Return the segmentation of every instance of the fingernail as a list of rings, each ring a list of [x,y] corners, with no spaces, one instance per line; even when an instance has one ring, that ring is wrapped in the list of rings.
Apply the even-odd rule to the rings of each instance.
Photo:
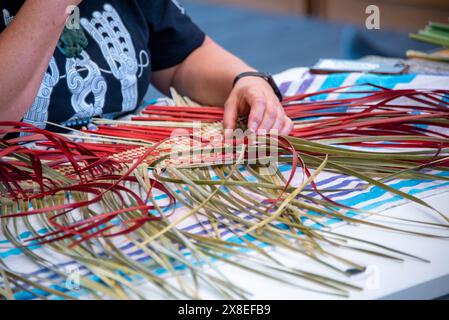
[[[252,122],[250,125],[249,129],[255,132],[257,131],[258,127],[258,123],[256,122]]]

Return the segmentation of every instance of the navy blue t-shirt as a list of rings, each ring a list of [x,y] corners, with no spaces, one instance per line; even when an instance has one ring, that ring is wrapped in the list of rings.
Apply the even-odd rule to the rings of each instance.
[[[203,43],[205,35],[191,20],[177,0],[85,0],[79,5],[82,26],[89,41],[89,45],[78,58],[68,58],[56,49],[35,101],[22,120],[44,128],[47,121],[68,126],[77,126],[87,123],[93,117],[99,116],[111,118],[135,110],[140,103],[148,88],[152,71],[162,70],[179,64],[193,51]],[[15,0],[0,0],[0,33],[10,23],[24,2]]]

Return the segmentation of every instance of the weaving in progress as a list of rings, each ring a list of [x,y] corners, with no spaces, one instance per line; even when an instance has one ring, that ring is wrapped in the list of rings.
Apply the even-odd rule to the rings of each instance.
[[[308,289],[346,297],[352,291],[361,289],[347,282],[284,266],[270,256],[270,246],[277,246],[308,256],[316,262],[348,276],[365,271],[363,266],[334,254],[332,247],[354,250],[396,261],[411,259],[427,260],[375,243],[369,243],[370,250],[351,244],[367,242],[362,239],[351,239],[333,232],[325,223],[330,219],[353,224],[364,224],[394,232],[414,233],[418,237],[448,237],[439,233],[409,231],[394,224],[376,224],[363,218],[376,213],[348,205],[337,199],[354,192],[369,192],[377,189],[430,209],[440,222],[406,221],[445,229],[449,227],[447,215],[434,209],[421,198],[395,188],[393,182],[404,180],[443,182],[448,180],[448,134],[449,119],[447,90],[388,89],[375,85],[365,84],[287,97],[282,101],[286,112],[296,125],[290,136],[267,136],[234,138],[230,144],[220,143],[222,108],[200,106],[174,93],[171,105],[150,105],[130,120],[94,120],[96,126],[66,135],[52,133],[24,123],[1,122],[1,133],[20,133],[20,137],[1,140],[1,176],[2,229],[10,248],[20,248],[28,259],[61,277],[63,272],[32,247],[75,260],[83,271],[81,282],[83,294],[99,298],[122,298],[143,297],[135,282],[148,281],[163,294],[173,298],[198,298],[199,287],[208,286],[223,298],[246,298],[245,290],[222,278],[214,265],[218,262],[228,264],[283,281],[279,274],[301,279],[300,284]],[[59,288],[58,278],[26,277],[2,265],[2,295],[9,298],[18,293],[39,296],[56,296],[68,299],[78,298]],[[270,145],[276,145],[276,165],[269,170],[269,162],[260,157],[251,157],[252,151],[267,153]],[[343,177],[352,183],[329,187],[326,181],[333,177]],[[137,259],[134,249],[145,254],[145,259]],[[250,252],[260,252],[264,258],[254,258]],[[166,280],[171,276],[179,280],[173,283]],[[188,277],[179,278],[181,269]],[[181,129],[185,133],[172,135]]]
[[[19,312],[79,317],[95,315],[77,303],[109,303],[95,310],[133,317],[161,312],[163,317],[188,319],[246,317],[288,319],[292,314],[305,317],[303,311],[339,313],[335,307],[296,305],[297,300],[449,300],[449,38],[449,3],[441,0],[386,0],[369,2],[352,0],[82,0],[0,0],[0,302]],[[35,303],[70,304],[61,312],[42,312],[36,308],[18,308],[8,300],[23,300]],[[145,311],[121,305],[143,299]],[[366,308],[372,318],[381,308]],[[344,315],[356,313],[344,306]]]

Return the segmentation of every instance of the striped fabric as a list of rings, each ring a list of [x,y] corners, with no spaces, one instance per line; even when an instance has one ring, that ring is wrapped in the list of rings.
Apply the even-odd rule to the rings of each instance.
[[[414,75],[386,76],[370,75],[358,73],[330,75],[311,75],[306,68],[295,68],[274,76],[285,96],[289,96],[301,93],[313,92],[341,86],[370,83],[390,88],[445,89],[449,88],[449,77]],[[330,197],[341,204],[375,213],[379,213],[391,208],[405,203],[405,200],[377,187],[372,187],[362,192],[346,191],[334,193]],[[23,255],[21,249],[13,248],[0,232],[0,258],[8,266],[17,272],[33,276],[37,276],[41,279],[50,279],[64,284],[64,279],[33,263]],[[449,191],[449,182],[420,181],[406,180],[392,180],[388,184],[407,193],[424,198]],[[317,180],[318,187],[322,189],[348,189],[355,188],[363,183],[358,179],[336,174],[324,173]],[[49,259],[65,273],[70,273],[72,269],[76,270],[88,276],[90,272],[76,262],[52,253],[37,245],[29,248],[35,253]],[[206,234],[213,229],[206,221],[202,221],[197,218],[193,218],[184,222],[180,227],[198,234]],[[120,239],[116,239],[125,254],[140,262],[148,261],[152,259],[131,243],[127,243]],[[336,219],[328,219],[319,222],[330,227],[341,222]],[[178,203],[174,220],[188,210]],[[235,236],[222,229],[222,237],[232,241],[238,241]],[[35,298],[32,294],[24,292],[16,295],[17,299],[31,299]],[[280,169],[287,176],[292,168],[288,165],[281,165]],[[157,195],[156,199],[162,204],[169,199],[164,195]],[[31,234],[24,231],[21,235],[22,241],[31,238]],[[78,291],[69,293],[77,297],[84,295],[83,291]],[[303,221],[318,228],[322,227],[310,221]],[[159,275],[163,275],[165,270],[152,270]],[[59,290],[66,290],[63,285],[53,287]],[[300,181],[303,179],[299,176],[294,179]],[[357,215],[354,211],[347,215]],[[40,233],[44,234],[46,230],[42,229]],[[449,175],[448,173],[438,173],[442,175]],[[42,292],[36,291],[36,293],[45,294]],[[92,279],[97,280],[93,275]],[[180,270],[184,267],[180,265]],[[243,215],[242,218],[248,218]]]

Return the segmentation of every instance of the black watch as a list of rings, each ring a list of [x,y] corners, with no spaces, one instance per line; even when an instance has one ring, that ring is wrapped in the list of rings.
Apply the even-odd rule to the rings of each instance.
[[[283,99],[282,93],[281,93],[279,88],[275,82],[271,74],[267,73],[257,72],[246,72],[239,74],[235,79],[233,83],[233,88],[239,80],[245,77],[259,77],[265,79],[269,84],[272,88],[276,96],[278,97],[279,101],[282,101]]]

